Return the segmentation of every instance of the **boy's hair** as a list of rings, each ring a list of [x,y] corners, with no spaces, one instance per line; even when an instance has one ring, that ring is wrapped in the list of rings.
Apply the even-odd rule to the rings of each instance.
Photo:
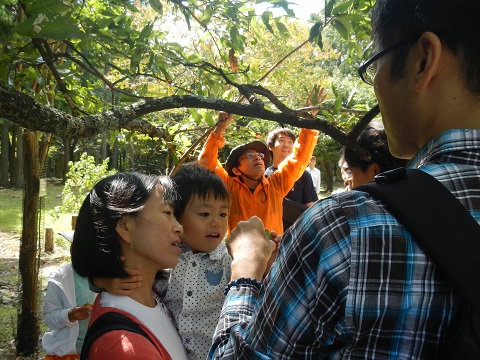
[[[165,203],[173,205],[177,198],[177,194],[172,182],[169,178],[130,172],[132,173],[119,173],[105,178],[96,184],[87,196],[80,209],[75,229],[71,250],[72,266],[78,274],[85,277],[125,277],[129,275],[124,269],[121,259],[121,245],[116,230],[117,223],[125,215],[135,215],[142,210],[145,204],[155,190],[157,185],[161,185],[163,189],[163,198]]]
[[[380,168],[380,172],[384,172],[390,170],[400,167],[404,167],[408,161],[403,159],[398,159],[391,154],[388,147],[387,137],[382,125],[376,125],[374,126],[368,126],[362,131],[357,139],[357,144],[362,148],[368,151],[372,158],[368,161],[362,158],[353,150],[347,147],[343,148],[342,155],[348,166],[360,168],[364,173],[370,164],[377,163]],[[341,166],[340,161],[339,164]]]
[[[179,196],[179,200],[175,202],[174,211],[176,218],[180,220],[184,212],[187,205],[193,196],[195,195],[204,200],[208,196],[213,196],[217,200],[224,200],[229,204],[230,197],[227,189],[223,181],[219,176],[207,169],[202,167],[197,164],[187,164],[181,166],[176,173],[172,176],[172,180],[176,185]]]
[[[480,1],[476,0],[377,0],[372,12],[372,25],[375,42],[379,51],[402,41],[411,40],[392,53],[391,78],[398,81],[403,75],[406,56],[411,47],[422,33],[430,31],[439,36],[442,41],[460,60],[459,68],[463,75],[463,79],[466,86],[473,94],[480,94],[480,70],[479,66],[480,58],[480,27],[477,22],[480,17]]]
[[[296,137],[294,133],[290,129],[286,128],[277,128],[271,131],[270,131],[267,137],[266,144],[270,154],[270,156],[273,160],[273,152],[269,149],[274,147],[276,139],[280,134],[289,137],[292,141],[296,141]],[[268,163],[264,165],[268,166]]]

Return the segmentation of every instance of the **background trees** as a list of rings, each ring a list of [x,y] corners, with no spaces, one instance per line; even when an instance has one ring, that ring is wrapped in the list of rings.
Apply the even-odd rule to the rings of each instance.
[[[339,147],[352,140],[370,118],[379,112],[375,108],[359,124],[359,119],[374,105],[373,94],[356,76],[356,68],[370,41],[368,14],[374,0],[325,0],[323,13],[313,16],[310,22],[296,20],[287,0],[254,1],[241,0],[5,0],[0,12],[0,116],[1,127],[0,185],[25,186],[25,211],[20,256],[23,295],[17,334],[18,353],[32,353],[36,350],[38,327],[36,300],[31,297],[37,286],[37,217],[35,207],[28,205],[38,203],[38,178],[46,173],[59,177],[66,175],[68,161],[77,159],[85,152],[95,157],[98,163],[109,157],[110,166],[122,170],[144,170],[149,172],[168,173],[179,163],[196,157],[196,151],[215,120],[215,110],[222,110],[240,115],[228,132],[227,152],[240,141],[254,137],[262,138],[271,127],[281,125],[322,129],[322,136],[316,151],[317,158],[323,159],[326,169],[332,168]],[[329,94],[318,116],[313,118],[305,111],[293,111],[302,107],[309,90],[313,84],[323,84]],[[256,3],[264,3],[268,8],[260,13]]]

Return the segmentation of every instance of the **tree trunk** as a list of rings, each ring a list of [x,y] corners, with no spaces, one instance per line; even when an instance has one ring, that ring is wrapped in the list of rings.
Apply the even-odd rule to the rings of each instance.
[[[15,126],[14,134],[17,140],[15,164],[15,172],[16,184],[11,184],[19,188],[24,187],[24,181],[23,170],[24,168],[23,163],[24,159],[23,154],[23,147],[24,143],[23,134],[22,128]]]
[[[113,169],[119,169],[119,142],[117,138],[115,138],[114,144],[112,150],[111,158],[109,163],[109,167]]]
[[[16,164],[16,160],[15,162],[16,157],[17,141],[16,134],[18,126],[14,125],[10,127],[10,138],[9,161],[9,168],[10,186],[12,186],[17,187],[16,168],[15,169]],[[19,155],[23,157],[23,154]]]
[[[9,128],[9,124],[6,120],[2,120],[1,132],[0,167],[0,186],[9,186]]]
[[[22,284],[21,293],[21,308],[18,316],[17,329],[17,338],[16,349],[18,355],[34,355],[37,351],[39,332],[38,305],[38,277],[39,269],[38,248],[38,220],[39,198],[39,180],[40,168],[38,160],[39,152],[37,138],[35,132],[27,132],[25,136],[25,183],[23,205],[23,216],[22,233],[19,257],[19,266]]]
[[[66,179],[67,181],[66,176],[69,170],[68,163],[72,160],[70,154],[71,156],[70,149],[70,144],[71,142],[69,138],[63,138],[64,149],[64,153],[63,166],[62,178],[65,183]]]
[[[129,151],[128,155],[129,165],[129,171],[134,171],[136,170],[135,166],[135,150],[134,146],[133,141],[130,141],[129,144]]]
[[[107,149],[108,151],[108,145],[107,140],[108,132],[104,131],[101,136],[101,156],[100,163],[104,161],[108,156]]]
[[[322,163],[325,175],[324,178],[325,178],[326,186],[326,191],[329,192],[333,191],[334,179],[332,161],[328,160]]]

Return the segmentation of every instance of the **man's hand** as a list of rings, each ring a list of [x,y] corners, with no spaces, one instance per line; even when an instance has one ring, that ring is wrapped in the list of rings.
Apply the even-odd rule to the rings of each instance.
[[[306,107],[315,106],[319,106],[325,99],[327,94],[325,92],[325,88],[321,85],[314,85],[309,95],[306,100]],[[310,110],[310,113],[314,116],[319,112],[319,108],[314,110]]]
[[[246,221],[240,221],[232,231],[230,236],[226,240],[226,244],[232,259],[232,279],[236,279],[242,277],[252,278],[261,281],[266,270],[272,254],[276,248],[276,243],[268,238],[265,232],[263,223],[258,217],[254,216]]]
[[[219,135],[223,135],[224,132],[226,128],[231,122],[233,119],[233,114],[231,114],[221,111],[218,115],[218,119],[215,127],[214,132]]]
[[[265,229],[266,234],[269,239],[273,240],[274,244],[275,244],[275,248],[269,260],[268,261],[263,277],[267,275],[276,259],[277,255],[278,255],[279,245],[280,242],[282,237],[277,235],[276,231],[271,231],[271,232],[267,229]]]

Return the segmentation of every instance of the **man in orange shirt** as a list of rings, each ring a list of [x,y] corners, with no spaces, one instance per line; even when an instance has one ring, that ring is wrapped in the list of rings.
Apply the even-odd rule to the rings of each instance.
[[[291,189],[296,181],[303,173],[312,154],[318,138],[318,131],[310,129],[300,129],[299,135],[294,145],[293,153],[280,163],[277,171],[267,179],[264,174],[270,158],[269,152],[265,144],[259,141],[254,141],[237,147],[232,150],[224,168],[218,159],[218,149],[224,146],[225,139],[223,133],[232,120],[234,115],[220,112],[219,120],[215,128],[208,138],[198,160],[200,165],[209,169],[221,177],[228,189],[231,197],[231,205],[229,219],[229,232],[233,229],[239,221],[246,220],[255,215],[261,218],[266,228],[276,231],[279,235],[283,234],[282,211],[282,200]]]

